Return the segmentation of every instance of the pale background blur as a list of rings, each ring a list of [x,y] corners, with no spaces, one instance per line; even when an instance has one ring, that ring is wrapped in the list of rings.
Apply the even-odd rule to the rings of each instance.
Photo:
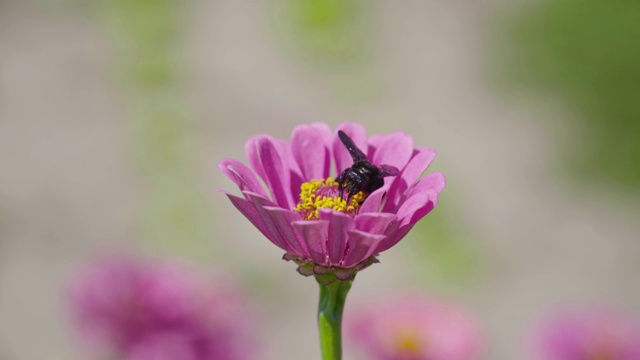
[[[75,268],[97,252],[118,248],[159,254],[236,272],[262,315],[261,331],[267,359],[320,359],[315,320],[317,287],[314,281],[297,275],[294,264],[281,261],[282,252],[261,236],[216,189],[237,191],[215,166],[223,156],[244,160],[244,141],[260,132],[286,139],[297,124],[323,120],[333,128],[342,121],[362,122],[370,134],[402,130],[414,136],[415,144],[432,146],[440,154],[431,168],[446,172],[448,183],[437,209],[398,246],[380,256],[380,263],[357,275],[345,312],[370,298],[395,291],[423,292],[456,301],[476,315],[486,332],[486,359],[521,359],[528,327],[557,304],[606,304],[640,316],[640,259],[638,118],[638,65],[633,61],[640,52],[636,27],[639,7],[620,9],[616,0],[603,5],[589,0],[580,16],[570,11],[579,1],[503,1],[493,0],[357,1],[279,0],[259,1],[97,0],[0,0],[0,360],[78,359],[71,342],[62,302],[63,286]],[[592,61],[592,45],[608,44],[605,29],[625,49]],[[347,342],[345,359],[360,359]],[[587,15],[604,13],[601,22],[591,23]],[[627,15],[628,27],[617,15],[617,10]]]

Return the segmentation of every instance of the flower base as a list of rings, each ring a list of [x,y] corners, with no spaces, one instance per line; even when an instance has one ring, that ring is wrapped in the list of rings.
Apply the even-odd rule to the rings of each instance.
[[[375,263],[378,263],[377,254],[370,257],[350,268],[344,268],[333,266],[326,266],[313,263],[302,257],[287,252],[283,257],[284,260],[289,261],[293,261],[298,265],[297,272],[304,276],[315,276],[316,281],[322,285],[329,285],[336,281],[353,281],[357,272]]]

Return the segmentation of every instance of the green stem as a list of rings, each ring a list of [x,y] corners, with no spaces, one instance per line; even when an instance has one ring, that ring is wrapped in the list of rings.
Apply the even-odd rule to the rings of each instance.
[[[347,294],[351,287],[352,281],[339,281],[339,280],[327,285],[319,284],[320,288],[320,296],[318,310],[318,323],[322,356],[322,360],[341,360],[342,349],[341,348],[341,326],[343,310]]]

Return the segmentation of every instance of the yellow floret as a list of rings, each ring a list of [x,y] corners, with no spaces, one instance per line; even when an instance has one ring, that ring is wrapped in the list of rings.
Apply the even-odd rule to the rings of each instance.
[[[316,195],[317,191],[323,188],[339,187],[332,177],[318,180],[313,179],[301,185],[300,200],[295,209],[301,213],[306,220],[314,220],[319,218],[318,209],[325,208],[330,208],[345,213],[354,213],[359,207],[367,195],[362,192],[360,192],[351,197],[348,202],[339,196],[328,197],[323,195]]]

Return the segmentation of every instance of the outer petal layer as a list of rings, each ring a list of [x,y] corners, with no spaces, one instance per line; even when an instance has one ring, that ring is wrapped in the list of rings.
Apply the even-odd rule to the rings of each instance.
[[[266,197],[266,194],[263,188],[253,172],[243,164],[238,161],[231,159],[224,159],[219,162],[218,166],[228,178],[234,182],[239,187],[241,191],[250,191]]]
[[[443,174],[439,172],[435,172],[428,174],[412,187],[409,190],[408,195],[409,197],[415,194],[426,191],[434,191],[437,193],[441,192],[444,188],[446,184],[446,180]]]
[[[395,214],[385,213],[367,213],[358,215],[355,219],[356,223],[356,229],[372,234],[385,234],[386,231],[390,224],[392,224],[397,218]]]
[[[396,132],[388,135],[379,135],[371,138],[369,144],[373,150],[372,151],[372,157],[370,160],[373,164],[378,165],[386,164],[394,166],[401,170],[406,166],[413,153],[413,138],[401,132]]]
[[[297,212],[276,207],[265,207],[265,209],[273,221],[282,237],[287,244],[290,251],[308,258],[310,256],[305,243],[301,236],[299,236],[297,231],[293,228],[292,223],[303,219]]]
[[[380,211],[381,205],[383,201],[386,196],[389,186],[385,184],[382,188],[378,189],[369,195],[364,202],[360,208],[360,214],[369,213],[379,213]]]
[[[282,153],[285,151],[277,149],[280,147],[276,140],[268,136],[260,135],[250,139],[247,143],[246,148],[247,156],[252,167],[256,172],[265,182],[271,193],[273,200],[280,206],[288,209],[292,209],[294,204],[291,191],[291,180],[290,167],[285,165],[286,157]]]
[[[353,230],[355,226],[353,218],[343,213],[328,209],[319,209],[320,220],[329,220],[329,223],[327,249],[330,265],[339,266],[344,257],[348,236],[348,231]]]
[[[400,220],[402,226],[416,222],[434,208],[434,202],[437,202],[437,193],[433,191],[427,191],[415,194],[408,199],[403,204],[398,210],[397,215]]]
[[[341,265],[342,267],[349,268],[354,266],[372,256],[377,246],[385,237],[384,235],[372,234],[358,230],[353,230],[348,232],[348,247],[349,251]]]
[[[282,244],[282,248],[289,252],[290,251],[297,251],[288,244],[291,242],[284,238],[278,225],[267,211],[266,208],[269,207],[273,207],[274,204],[268,200],[261,197],[255,194],[249,193],[245,193],[245,195],[249,196],[255,207],[260,217],[264,223],[268,234],[269,239],[273,242],[278,244]]]
[[[396,180],[391,186],[387,195],[388,197],[383,211],[388,212],[395,212],[406,191],[415,184],[418,179],[424,172],[436,156],[435,150],[427,147],[421,147],[416,149],[415,149],[411,158]]]
[[[302,125],[295,128],[292,135],[291,140],[292,154],[300,169],[302,177],[304,180],[326,178],[330,175],[331,155],[331,143],[332,135],[330,129],[324,124],[317,123],[309,125]]]
[[[299,233],[304,241],[306,242],[306,247],[309,253],[310,258],[317,264],[327,264],[327,249],[328,235],[329,221],[322,220],[310,221],[300,220],[302,221],[295,221],[291,224]]]
[[[234,206],[266,237],[278,247],[286,251],[288,250],[288,246],[284,243],[280,237],[277,237],[272,234],[272,230],[266,224],[256,206],[252,202],[230,194],[226,194]]]

